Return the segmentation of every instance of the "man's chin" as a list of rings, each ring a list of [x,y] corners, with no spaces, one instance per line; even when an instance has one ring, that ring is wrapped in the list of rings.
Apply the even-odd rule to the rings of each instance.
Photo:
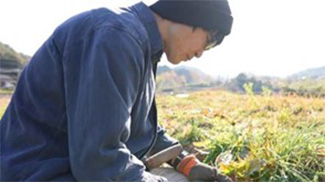
[[[174,65],[176,65],[183,61],[184,60],[178,59],[169,58],[167,57],[168,62]]]

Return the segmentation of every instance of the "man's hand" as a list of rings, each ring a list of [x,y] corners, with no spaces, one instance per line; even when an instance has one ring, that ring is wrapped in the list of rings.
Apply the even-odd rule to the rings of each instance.
[[[201,162],[193,155],[189,155],[182,159],[182,161],[177,165],[177,170],[184,174],[184,175],[188,177],[189,180],[194,181],[209,181],[228,182],[232,182],[231,178],[218,172],[217,168],[213,167],[212,167]]]

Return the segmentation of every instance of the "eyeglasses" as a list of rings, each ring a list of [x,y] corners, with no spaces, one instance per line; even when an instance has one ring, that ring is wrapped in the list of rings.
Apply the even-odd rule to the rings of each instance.
[[[212,32],[209,32],[208,38],[207,39],[207,43],[205,49],[206,50],[208,50],[218,45],[220,45],[223,40],[224,36],[224,35],[225,34],[219,33],[216,31]],[[194,32],[196,28],[197,27],[192,27],[192,32]]]
[[[223,34],[219,33],[219,34],[216,32],[210,32],[209,36],[208,37],[207,44],[205,48],[205,50],[208,50],[220,44],[221,44],[222,41],[224,37]]]

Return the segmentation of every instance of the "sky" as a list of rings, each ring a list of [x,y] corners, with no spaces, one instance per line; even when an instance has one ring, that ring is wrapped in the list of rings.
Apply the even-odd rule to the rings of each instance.
[[[204,72],[214,76],[233,77],[242,72],[263,76],[274,76],[283,77],[305,69],[316,67],[325,66],[325,23],[324,19],[325,15],[325,0],[229,0],[229,2],[234,20],[233,28],[231,34],[227,36],[221,45],[204,53],[202,57],[198,59],[193,59],[189,62],[179,64],[199,68]],[[127,6],[140,1],[136,0],[27,0],[0,0],[0,42],[10,45],[14,49],[19,52],[32,56],[47,38],[51,35],[55,28],[68,18],[81,12],[100,7],[114,7]],[[167,65],[171,66],[164,56],[160,65]],[[145,4],[149,5],[155,2],[155,0],[143,0]]]

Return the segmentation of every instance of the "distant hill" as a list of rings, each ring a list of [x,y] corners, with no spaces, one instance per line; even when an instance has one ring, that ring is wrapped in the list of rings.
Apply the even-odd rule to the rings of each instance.
[[[30,56],[20,53],[17,52],[12,48],[8,45],[1,42],[0,43],[0,59],[3,60],[9,60],[18,61],[21,66],[25,65],[30,58]]]
[[[8,45],[4,44],[0,42],[0,79],[0,87],[3,88],[8,88],[12,87],[17,84],[16,83],[19,77],[21,71],[24,66],[26,65],[30,58],[30,56],[25,55],[21,53],[18,53]]]
[[[176,75],[184,76],[186,83],[190,83],[194,84],[203,83],[207,84],[214,81],[214,80],[211,76],[204,73],[200,70],[196,68],[184,66],[179,66],[181,67],[177,67],[173,70],[178,74]]]
[[[325,96],[325,65],[324,67],[320,67],[307,69],[294,74],[289,76],[288,77],[287,79],[288,81],[284,89],[289,91],[292,92],[298,93],[300,95],[308,95],[321,96]]]
[[[166,72],[172,71],[172,69],[167,66],[158,66],[157,73],[157,75],[160,75]]]
[[[325,66],[322,67],[312,68],[301,71],[297,73],[293,74],[288,77],[290,80],[294,80],[307,79],[311,79],[315,80],[317,79],[321,79],[325,78]]]
[[[257,76],[245,73],[241,73],[236,77],[232,79],[223,81],[224,80],[215,80],[210,76],[195,68],[183,66],[172,68],[165,66],[159,66],[157,72],[156,87],[158,92],[161,91],[171,93],[171,92],[199,90],[202,89],[223,89],[239,93],[246,93],[248,88],[247,85],[251,84],[251,90],[256,94],[269,94],[269,93],[294,94],[308,96],[325,97],[325,67],[307,69],[292,75],[286,78],[263,76]]]
[[[177,67],[175,68],[171,68],[167,66],[158,66],[157,73],[156,86],[158,91],[171,89],[183,87],[188,87],[196,85],[202,86],[206,86],[209,85],[215,81],[212,77],[195,68],[184,66]]]

